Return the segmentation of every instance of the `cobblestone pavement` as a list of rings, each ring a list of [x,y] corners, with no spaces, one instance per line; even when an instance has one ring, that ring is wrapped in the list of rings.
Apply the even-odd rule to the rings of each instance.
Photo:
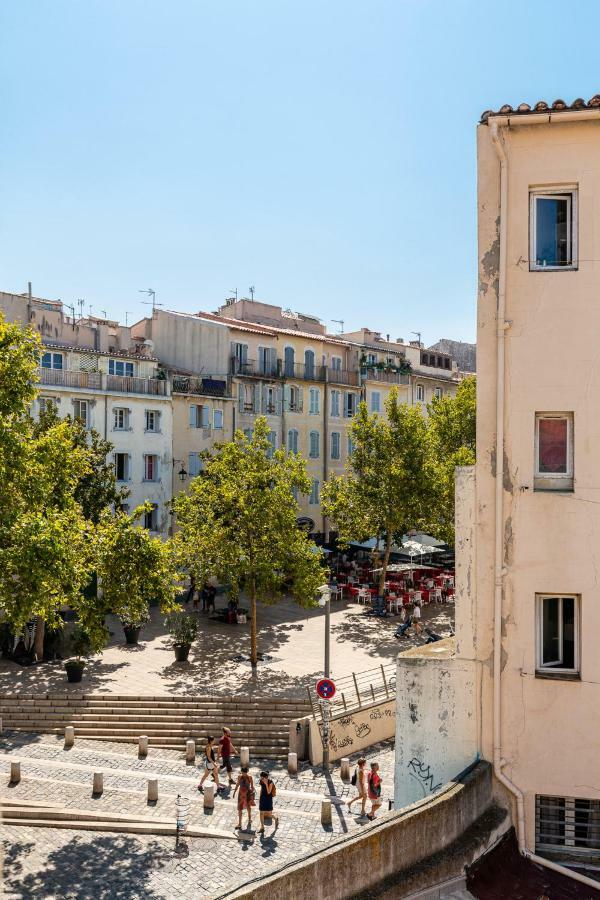
[[[296,777],[290,777],[280,762],[252,760],[251,771],[255,779],[262,768],[269,770],[277,785],[276,809],[280,818],[279,828],[267,827],[265,836],[250,832],[249,842],[216,838],[186,838],[187,854],[176,856],[173,838],[5,825],[2,830],[5,851],[4,868],[5,898],[61,900],[133,900],[137,898],[223,898],[236,887],[276,869],[344,835],[372,825],[358,816],[358,803],[350,813],[345,803],[355,790],[340,780],[337,764],[329,775],[304,764]],[[179,793],[192,799],[191,825],[226,830],[232,834],[237,821],[235,802],[228,792],[216,800],[213,812],[205,812],[196,788],[200,770],[186,764],[180,752],[150,748],[147,759],[137,759],[137,748],[115,743],[78,739],[70,750],[65,750],[62,737],[5,732],[0,739],[0,797],[41,801],[70,808],[174,819],[175,797]],[[368,758],[379,762],[383,781],[383,811],[388,808],[387,799],[393,795],[393,742],[384,742],[369,749]],[[333,799],[333,827],[325,829],[320,822],[321,799],[327,796]],[[146,804],[146,781],[150,776],[159,778],[159,799],[154,807]],[[18,785],[7,786],[11,759],[21,759],[22,778]],[[100,798],[92,798],[92,771],[104,771],[104,792]],[[253,828],[258,827],[258,810],[253,811]]]
[[[252,678],[249,664],[237,661],[236,656],[249,652],[249,625],[232,626],[200,614],[200,631],[187,663],[176,663],[169,647],[160,613],[153,608],[151,621],[142,631],[140,645],[133,647],[125,645],[121,623],[113,617],[108,618],[112,637],[102,655],[88,661],[81,684],[68,685],[61,662],[23,668],[12,662],[0,660],[0,693],[19,692],[41,692],[108,693],[130,695],[230,693],[305,697],[305,682],[322,673],[323,657],[324,615],[321,609],[302,609],[288,599],[272,606],[258,605],[259,649],[272,657],[260,665],[256,682]],[[398,652],[423,643],[425,638],[410,631],[401,641],[393,636],[399,620],[394,616],[382,619],[367,615],[365,607],[348,601],[332,601],[331,626],[331,673],[337,678],[394,661]],[[449,634],[454,620],[454,603],[425,605],[422,623],[445,635]]]

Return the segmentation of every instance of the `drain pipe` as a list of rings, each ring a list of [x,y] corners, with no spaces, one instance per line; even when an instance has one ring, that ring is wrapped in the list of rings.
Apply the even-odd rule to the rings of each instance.
[[[505,374],[505,333],[510,324],[505,319],[506,301],[507,216],[508,212],[508,160],[498,124],[493,119],[490,124],[491,136],[500,164],[500,224],[499,279],[497,319],[497,367],[496,412],[495,535],[494,639],[493,654],[493,766],[495,777],[515,796],[517,808],[517,833],[519,849],[522,855],[540,865],[599,890],[599,882],[529,851],[525,844],[524,794],[502,771],[506,763],[501,754],[501,655],[503,580],[506,573],[503,561],[503,525],[504,438]]]

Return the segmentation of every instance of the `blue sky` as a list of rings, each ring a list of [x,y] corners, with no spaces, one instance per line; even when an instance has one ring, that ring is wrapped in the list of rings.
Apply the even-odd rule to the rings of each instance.
[[[134,321],[146,312],[139,289],[151,287],[165,306],[183,310],[214,309],[237,287],[241,296],[255,284],[256,298],[320,316],[335,331],[334,319],[344,319],[346,330],[367,326],[404,338],[419,330],[428,343],[443,337],[474,340],[476,283],[475,127],[482,110],[509,102],[587,98],[600,91],[597,44],[600,4],[593,2],[439,2],[435,0],[296,0],[212,0],[22,0],[0,4],[0,62],[2,125],[0,132],[0,289],[21,292],[31,279],[35,294],[73,302],[82,297],[95,313]]]

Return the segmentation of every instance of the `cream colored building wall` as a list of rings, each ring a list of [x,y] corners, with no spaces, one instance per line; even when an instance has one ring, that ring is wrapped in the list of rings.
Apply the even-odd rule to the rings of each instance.
[[[597,472],[600,449],[598,338],[600,327],[598,284],[600,261],[600,126],[596,123],[571,123],[512,127],[507,135],[508,189],[506,306],[506,347],[505,458],[503,544],[505,572],[502,624],[502,753],[507,761],[505,773],[525,793],[527,844],[533,850],[535,794],[600,799],[600,785],[597,776],[600,753],[600,655],[596,646],[600,625],[600,492]],[[494,581],[493,574],[496,363],[496,322],[498,290],[500,172],[488,125],[478,128],[478,191],[480,282],[478,312],[477,545],[477,653],[483,671],[482,740],[484,756],[492,758],[492,703],[491,662]],[[579,185],[579,266],[577,271],[529,272],[529,191],[532,186]],[[581,597],[580,680],[536,678],[535,594],[543,592],[577,594]],[[574,413],[574,493],[539,492],[533,491],[534,419],[537,410]]]
[[[194,394],[186,394],[174,392],[172,396],[173,442],[172,490],[174,495],[183,490],[188,490],[191,481],[190,454],[211,450],[216,444],[231,440],[233,436],[233,400],[226,398],[220,398]],[[192,405],[208,407],[210,428],[194,427],[190,422],[190,409]],[[215,410],[221,411],[223,415],[223,428],[215,428]],[[183,483],[178,474],[182,465],[189,474]]]

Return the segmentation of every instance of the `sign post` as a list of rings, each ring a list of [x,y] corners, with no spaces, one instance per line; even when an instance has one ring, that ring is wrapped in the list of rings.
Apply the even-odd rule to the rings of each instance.
[[[330,722],[331,702],[336,692],[336,687],[334,682],[328,677],[318,680],[316,687],[316,691],[321,709],[322,717],[322,734],[323,756],[323,765],[325,770],[329,771],[329,750]]]

